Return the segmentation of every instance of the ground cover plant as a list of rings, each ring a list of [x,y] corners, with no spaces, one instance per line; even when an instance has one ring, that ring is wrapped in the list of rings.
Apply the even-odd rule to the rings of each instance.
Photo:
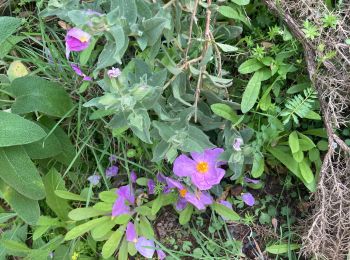
[[[303,223],[312,210],[310,198],[316,191],[323,158],[329,147],[327,136],[320,113],[321,106],[313,82],[309,79],[302,46],[287,26],[271,13],[262,1],[236,0],[227,1],[175,0],[166,1],[126,0],[114,1],[104,0],[88,1],[68,0],[30,1],[1,2],[0,36],[0,259],[134,259],[152,258],[165,259],[266,259],[296,259],[300,248]],[[318,27],[306,20],[302,29],[308,39],[318,37]],[[324,29],[338,26],[330,10],[322,13]],[[332,58],[332,53],[322,49],[324,56],[319,65]],[[340,132],[348,146],[349,131],[345,128]]]

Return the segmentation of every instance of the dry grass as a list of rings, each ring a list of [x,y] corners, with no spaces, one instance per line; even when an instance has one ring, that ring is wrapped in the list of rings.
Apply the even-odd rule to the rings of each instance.
[[[350,38],[350,2],[346,1],[336,10],[331,13],[337,17],[338,21],[336,28],[324,28],[322,19],[325,15],[330,13],[322,0],[284,0],[278,1],[278,6],[274,0],[264,0],[270,10],[282,18],[295,36],[303,45],[310,78],[318,92],[323,116],[328,136],[329,149],[323,160],[323,164],[320,174],[317,191],[314,195],[314,211],[308,222],[303,239],[302,254],[319,259],[345,259],[350,250],[350,149],[335,133],[350,122],[350,46],[346,44],[345,40]],[[307,39],[302,30],[303,24],[306,19],[319,28],[320,35],[313,40]],[[325,55],[331,52],[335,53],[331,59],[324,60]]]

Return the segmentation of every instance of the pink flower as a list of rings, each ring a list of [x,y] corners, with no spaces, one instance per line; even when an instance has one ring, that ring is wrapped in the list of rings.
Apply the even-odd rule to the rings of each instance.
[[[186,205],[185,201],[195,206],[198,210],[202,210],[206,208],[206,206],[212,204],[213,200],[213,199],[209,193],[201,191],[198,191],[194,193],[189,191],[189,189],[185,186],[179,182],[173,179],[166,177],[166,181],[168,185],[169,188],[177,188],[180,196],[179,200],[176,205],[176,208],[179,210],[183,209]]]
[[[68,31],[65,39],[66,43],[66,55],[67,59],[68,59],[70,52],[73,51],[79,52],[82,51],[87,48],[90,44],[91,35],[78,28],[74,27]]]
[[[156,250],[157,254],[159,260],[164,260],[166,257],[166,255],[163,250],[159,249]]]
[[[149,240],[144,237],[139,237],[135,245],[136,250],[143,256],[147,258],[152,258],[154,254],[155,250],[155,245],[153,240]]]
[[[137,235],[135,227],[133,223],[131,222],[130,221],[127,225],[126,231],[125,235],[126,233],[126,239],[129,243],[130,242],[136,243],[138,239],[137,240]]]
[[[207,149],[202,153],[192,152],[191,155],[192,159],[185,155],[179,155],[174,162],[173,170],[176,175],[180,177],[190,177],[192,182],[198,189],[203,190],[209,190],[215,185],[219,184],[221,180],[225,174],[225,170],[219,168],[218,158],[224,150],[220,148],[215,148],[213,149]]]
[[[131,171],[130,174],[130,179],[132,183],[135,183],[137,179],[137,176],[135,172],[133,171]]]
[[[148,180],[147,184],[148,190],[148,194],[150,195],[155,193],[155,182],[151,179],[149,180]]]
[[[135,202],[135,196],[131,190],[130,186],[126,185],[119,188],[116,192],[118,196],[118,197],[114,203],[112,209],[112,217],[115,217],[124,214],[130,214],[131,212],[129,204],[133,205]]]
[[[121,72],[119,68],[116,68],[112,67],[112,69],[108,70],[107,73],[108,77],[111,78],[116,78],[121,75]]]
[[[88,76],[84,74],[79,66],[74,64],[70,64],[71,68],[74,70],[77,75],[82,76],[84,81],[90,81],[92,80],[91,77]]]
[[[255,204],[255,200],[252,194],[248,192],[249,193],[244,193],[241,195],[242,199],[245,203],[246,204],[249,206],[253,206]]]

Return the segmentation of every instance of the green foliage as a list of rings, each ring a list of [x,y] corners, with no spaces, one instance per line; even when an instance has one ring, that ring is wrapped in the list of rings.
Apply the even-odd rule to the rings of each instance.
[[[305,21],[303,25],[305,27],[302,29],[305,34],[306,38],[313,40],[320,35],[319,30],[316,25],[314,25],[310,22],[309,21]]]

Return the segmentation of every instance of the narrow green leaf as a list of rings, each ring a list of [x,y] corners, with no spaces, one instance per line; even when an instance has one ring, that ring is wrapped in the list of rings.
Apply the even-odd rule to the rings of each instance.
[[[217,115],[232,122],[232,123],[236,123],[239,119],[239,117],[235,112],[229,105],[220,103],[215,103],[217,104],[213,104],[210,106],[212,111]]]
[[[262,174],[264,171],[264,158],[259,154],[255,154],[254,157],[252,169],[251,173],[254,178],[259,178]]]
[[[75,194],[65,190],[55,190],[54,192],[58,197],[68,200],[82,201],[86,201],[86,198],[82,197],[81,195]]]
[[[122,242],[122,243],[119,249],[118,256],[118,260],[128,260],[128,243],[126,239],[125,238]]]
[[[292,152],[292,153],[296,153],[298,152],[300,148],[299,143],[298,135],[297,131],[292,131],[294,132],[290,133],[288,141],[289,143],[290,148]]]
[[[238,47],[233,46],[226,44],[218,43],[214,43],[224,52],[236,52],[238,49]]]
[[[112,219],[109,219],[92,229],[91,234],[93,238],[97,240],[103,237],[111,231],[112,229],[116,224]]]
[[[98,225],[108,220],[110,217],[105,216],[103,217],[91,220],[83,224],[77,226],[72,229],[68,232],[67,233],[65,237],[65,240],[71,240],[76,238],[80,236],[89,231]]]
[[[102,257],[106,259],[107,258],[111,257],[118,247],[122,238],[124,234],[125,228],[125,226],[121,226],[113,233],[103,246],[102,249]]]
[[[117,193],[116,195],[115,190],[112,190],[108,191],[104,191],[99,193],[99,196],[100,200],[104,201],[105,202],[114,203],[117,198]]]
[[[154,232],[151,224],[146,217],[142,216],[139,223],[140,233],[148,239],[153,239],[154,237]]]
[[[93,208],[87,207],[89,208],[76,208],[69,212],[68,217],[73,220],[78,221],[86,219],[93,217],[100,216],[106,214],[106,212],[105,211],[101,211]]]
[[[163,203],[162,198],[163,195],[161,194],[160,193],[154,201],[153,200],[151,214],[154,215],[156,215],[161,208]]]
[[[296,250],[300,248],[300,245],[296,244],[279,244],[281,245],[276,245],[268,246],[266,249],[266,251],[272,254],[282,254],[286,253],[290,250]]]
[[[238,221],[240,220],[240,216],[234,211],[232,209],[228,208],[225,206],[221,204],[217,203],[213,203],[211,206],[213,210],[217,212],[220,215],[224,217],[229,220],[234,221]]]
[[[239,66],[238,71],[239,73],[244,74],[252,73],[259,70],[260,69],[264,67],[264,64],[263,64],[256,59],[249,59],[244,62]]]
[[[307,183],[310,183],[314,181],[314,176],[312,171],[305,158],[303,161],[299,163],[299,168],[302,176]]]
[[[0,224],[4,223],[10,219],[18,215],[15,213],[0,213]]]

